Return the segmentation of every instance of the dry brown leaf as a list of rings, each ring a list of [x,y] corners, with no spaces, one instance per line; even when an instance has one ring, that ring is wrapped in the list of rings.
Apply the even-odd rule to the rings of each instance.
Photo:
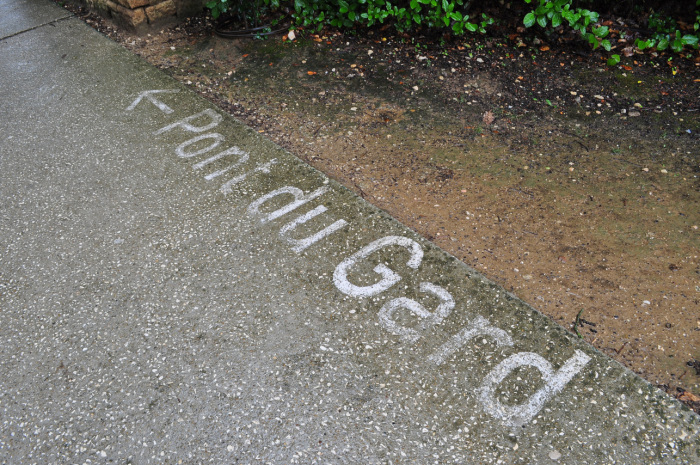
[[[623,54],[627,57],[633,56],[634,54],[634,47],[630,46],[623,48]]]
[[[679,400],[689,402],[700,402],[700,397],[697,396],[691,393],[692,392],[684,391],[682,395],[678,397]]]
[[[490,111],[486,111],[483,116],[483,122],[487,125],[491,125],[495,120],[495,118],[492,112]]]

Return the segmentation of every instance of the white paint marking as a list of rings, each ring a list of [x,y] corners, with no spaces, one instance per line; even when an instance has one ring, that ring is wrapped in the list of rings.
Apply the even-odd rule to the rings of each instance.
[[[488,413],[501,420],[508,426],[513,427],[522,426],[534,418],[548,400],[561,391],[570,380],[590,361],[590,357],[581,351],[577,349],[571,358],[555,373],[551,363],[539,355],[531,352],[523,352],[512,355],[495,367],[484,379],[478,393],[479,399]],[[500,384],[513,370],[525,366],[529,366],[539,369],[545,384],[525,402],[519,405],[503,405],[495,396],[496,389]]]
[[[261,219],[261,223],[269,222],[282,216],[318,197],[327,191],[329,187],[322,187],[305,195],[301,189],[291,186],[284,186],[260,197],[250,204],[247,210],[249,214],[256,216],[264,215]],[[259,210],[264,203],[273,198],[285,194],[291,195],[296,199],[283,207],[268,214],[262,214]]]
[[[491,325],[486,318],[479,316],[469,323],[469,325],[456,334],[448,341],[439,348],[435,354],[431,355],[427,360],[439,366],[449,357],[459,350],[470,340],[480,336],[488,336],[495,340],[497,346],[513,346],[512,338],[503,330]]]
[[[348,223],[343,218],[320,231],[304,239],[295,239],[288,237],[285,239],[293,245],[292,251],[299,253],[325,237],[342,228]],[[294,230],[298,226],[307,222],[317,216],[327,211],[326,206],[320,205],[305,214],[300,216],[281,228],[280,235],[284,237],[288,233]]]
[[[548,400],[561,391],[572,378],[590,361],[590,357],[578,349],[574,354],[556,373],[547,360],[535,353],[523,352],[512,355],[501,362],[486,376],[477,391],[478,398],[487,412],[512,427],[528,423],[543,407]],[[406,265],[416,270],[422,262],[423,250],[417,242],[402,236],[387,236],[371,243],[341,262],[335,269],[333,278],[335,286],[343,293],[357,297],[370,297],[385,291],[401,280],[401,276],[382,263],[372,269],[383,278],[371,286],[356,286],[348,281],[347,276],[350,268],[376,251],[391,245],[400,245],[412,253]],[[420,291],[434,293],[441,301],[434,313],[427,311],[425,307],[413,299],[403,298],[394,299],[383,306],[379,313],[380,323],[384,328],[410,342],[414,342],[421,336],[417,330],[399,325],[393,318],[395,311],[401,308],[407,309],[423,320],[420,326],[421,331],[443,321],[450,313],[455,305],[454,299],[445,289],[424,281],[420,286]],[[510,373],[523,366],[532,366],[540,371],[544,386],[532,395],[527,402],[512,406],[502,404],[495,396],[496,389]],[[478,317],[441,347],[429,360],[438,366],[473,338],[484,335],[492,337],[498,346],[513,346],[512,338],[504,331],[493,326],[484,317]],[[248,206],[248,213],[262,215],[258,209],[267,201],[278,195],[291,194],[296,200],[273,212],[265,215],[260,222],[269,222],[286,214],[325,193],[328,188],[322,187],[308,194],[293,186],[286,186],[263,196]],[[224,118],[213,110],[207,109],[155,131],[154,134],[161,134],[178,127],[193,133],[201,133],[217,126]],[[195,137],[179,145],[175,150],[179,157],[188,158],[208,152],[219,146],[224,139],[219,133],[212,133]],[[204,177],[210,181],[247,161],[250,155],[237,147],[232,147],[216,155],[194,165],[193,169],[197,170],[228,155],[239,155],[238,162]],[[295,252],[300,252],[346,225],[347,221],[341,219],[313,235],[303,239],[297,240],[287,237]],[[174,112],[171,108],[152,95],[160,93],[178,93],[179,89],[143,91],[126,110],[131,112],[145,98],[167,115]],[[327,208],[321,205],[295,219],[281,228],[280,235],[284,237],[299,226],[326,212]],[[277,160],[273,159],[224,183],[219,190],[225,194],[230,193],[233,185],[240,183],[250,175],[259,172],[268,173]],[[191,153],[184,150],[191,145],[204,139],[215,139],[208,147]],[[210,120],[204,126],[192,124],[205,116]]]
[[[347,276],[350,268],[356,264],[357,262],[366,258],[374,252],[388,246],[394,245],[398,245],[407,249],[411,252],[411,256],[407,263],[410,268],[417,269],[422,261],[423,255],[423,251],[420,244],[409,238],[398,236],[387,236],[371,243],[352,255],[348,257],[336,267],[333,278],[335,286],[343,293],[356,297],[369,297],[380,293],[388,289],[401,280],[400,276],[383,264],[377,265],[373,270],[382,276],[382,280],[373,285],[367,286],[356,286],[348,281]]]
[[[171,114],[174,110],[164,103],[156,99],[152,94],[163,93],[177,93],[181,90],[177,89],[164,89],[162,90],[149,90],[141,92],[135,100],[131,104],[126,110],[131,112],[144,98],[149,101],[165,114]]]
[[[189,158],[209,152],[219,146],[224,140],[224,136],[217,133],[210,133],[206,134],[200,135],[181,143],[176,149],[176,154],[181,158]],[[197,150],[193,152],[186,152],[185,149],[191,145],[206,139],[213,139],[213,142],[208,146],[202,149]]]
[[[277,159],[273,159],[268,162],[258,165],[253,169],[230,180],[225,183],[220,187],[220,191],[225,194],[232,193],[232,186],[236,185],[244,180],[251,174],[258,172],[269,174],[272,166],[277,163]]]
[[[424,331],[430,327],[441,323],[450,313],[455,306],[455,302],[450,293],[441,287],[427,282],[420,283],[420,291],[426,293],[431,293],[437,296],[441,302],[436,309],[434,313],[427,311],[425,307],[415,300],[403,297],[394,299],[386,303],[381,309],[379,313],[380,324],[387,330],[393,334],[398,335],[406,342],[414,343],[422,336],[418,330],[399,325],[393,318],[394,312],[401,308],[406,308],[423,320],[420,326],[420,331]]]
[[[211,109],[207,109],[199,113],[192,115],[181,120],[177,121],[154,132],[157,135],[161,134],[177,127],[181,127],[182,129],[190,132],[199,133],[206,131],[215,127],[222,121],[222,116]],[[195,126],[189,123],[204,117],[208,117],[210,122],[203,126]]]
[[[249,154],[238,147],[234,146],[216,155],[194,165],[193,170],[199,170],[207,165],[216,161],[229,155],[235,155],[239,156],[238,160],[233,164],[221,170],[219,170],[205,176],[205,180],[210,180],[215,178],[246,162],[249,158]]]

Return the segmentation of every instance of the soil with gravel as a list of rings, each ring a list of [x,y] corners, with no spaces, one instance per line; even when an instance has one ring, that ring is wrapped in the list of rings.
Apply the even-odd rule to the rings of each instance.
[[[292,42],[279,35],[265,39],[225,39],[216,36],[211,20],[204,15],[144,36],[136,36],[78,7],[72,10],[91,25],[208,98],[228,112],[335,179],[540,310],[550,318],[700,413],[700,56],[696,50],[684,59],[651,52],[624,57],[620,66],[609,68],[604,57],[562,34],[538,37],[520,29],[517,34],[456,39],[412,37],[381,28],[352,35],[330,31],[303,35]],[[610,17],[611,28],[624,29],[624,20]],[[620,51],[629,45],[624,39],[616,39]]]

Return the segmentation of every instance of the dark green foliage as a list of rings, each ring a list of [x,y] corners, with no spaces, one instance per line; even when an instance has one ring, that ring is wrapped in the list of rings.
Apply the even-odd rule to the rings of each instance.
[[[689,46],[697,49],[700,36],[700,0],[696,0],[696,14],[693,34],[682,34],[678,28],[676,21],[671,17],[653,12],[649,15],[648,22],[648,28],[653,31],[652,36],[636,40],[635,45],[641,50],[655,46],[659,50],[665,50],[670,47],[676,53],[681,53],[685,46]]]
[[[303,27],[317,29],[327,25],[339,28],[350,28],[358,26],[370,27],[379,24],[391,23],[400,31],[409,31],[420,27],[438,30],[449,30],[459,35],[469,32],[486,32],[486,27],[493,23],[492,19],[483,13],[479,18],[471,18],[464,0],[400,0],[392,2],[391,0],[294,0],[293,16],[297,24]]]
[[[605,37],[609,34],[609,28],[606,26],[595,26],[599,19],[599,13],[586,9],[572,7],[572,0],[539,0],[539,4],[536,9],[526,14],[523,21],[526,27],[531,27],[536,24],[543,28],[551,27],[556,28],[563,24],[575,30],[591,44],[593,48],[601,46],[610,52],[611,44]],[[526,3],[531,3],[533,0],[525,0]]]
[[[462,0],[211,0],[207,5],[215,19],[222,13],[234,11],[244,16],[248,14],[260,15],[260,11],[282,8],[290,13],[295,25],[308,30],[317,31],[326,26],[344,29],[390,24],[401,32],[420,30],[442,33],[448,32],[457,36],[469,33],[486,33],[487,28],[494,23],[494,19],[486,13],[480,12],[479,8],[490,8],[489,12],[506,10],[511,4],[493,8],[493,2]],[[527,28],[538,27],[547,30],[566,28],[574,31],[593,48],[601,47],[610,52],[613,47],[608,37],[610,30],[608,26],[601,24],[600,13],[582,6],[602,6],[594,0],[523,0],[519,6],[524,6],[522,21]],[[700,35],[700,0],[695,0],[696,6],[694,17],[694,31],[684,34],[679,30],[677,19],[648,9],[647,25],[650,32],[635,42],[636,47],[641,50],[653,47],[660,51],[668,49],[680,54],[687,47],[697,49]],[[613,65],[620,62],[620,55],[612,54],[607,63]],[[637,2],[636,9],[646,2]],[[481,13],[474,16],[474,10]]]
[[[280,4],[279,0],[210,0],[204,5],[211,10],[212,17],[216,19],[222,14],[227,13],[231,16],[235,17],[242,22],[257,26],[260,19],[263,14],[270,10],[274,10],[279,8]]]

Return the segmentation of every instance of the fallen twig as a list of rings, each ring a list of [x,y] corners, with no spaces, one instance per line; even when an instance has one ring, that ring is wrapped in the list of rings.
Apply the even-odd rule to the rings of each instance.
[[[583,339],[583,337],[580,333],[578,329],[578,328],[580,321],[581,314],[583,313],[584,309],[581,309],[577,314],[573,329],[579,338]]]
[[[623,350],[628,343],[629,342],[624,342],[624,344],[620,347],[621,348],[617,350],[617,354],[619,355],[622,350]]]

